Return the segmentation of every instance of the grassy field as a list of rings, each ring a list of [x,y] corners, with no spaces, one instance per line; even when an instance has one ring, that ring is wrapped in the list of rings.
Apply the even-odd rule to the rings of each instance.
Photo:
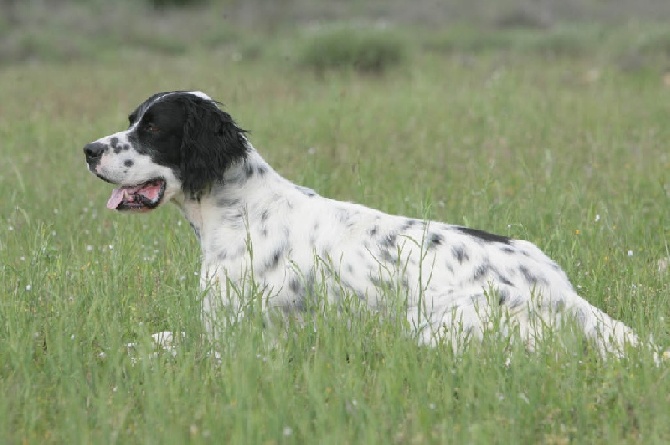
[[[337,199],[357,201],[390,212],[444,220],[533,241],[561,264],[585,298],[664,346],[670,345],[670,272],[663,267],[670,254],[670,91],[660,68],[625,70],[590,56],[541,57],[521,51],[415,52],[384,76],[339,72],[311,73],[279,56],[248,60],[200,50],[169,57],[139,50],[93,60],[3,66],[0,92],[0,443],[251,443],[368,444],[479,443],[668,443],[670,439],[670,366],[655,367],[647,353],[632,351],[628,360],[604,362],[577,340],[565,348],[550,340],[532,355],[517,347],[505,354],[503,341],[493,336],[457,357],[447,347],[419,348],[392,323],[365,312],[348,320],[329,312],[316,314],[310,328],[288,327],[291,333],[272,348],[252,320],[233,329],[220,348],[221,364],[207,354],[211,347],[199,340],[198,247],[188,225],[171,206],[145,216],[120,215],[104,209],[111,188],[86,172],[81,148],[87,142],[124,127],[128,111],[154,91],[198,88],[223,101],[261,153],[284,176]],[[176,354],[153,355],[149,335],[162,329],[189,333]]]

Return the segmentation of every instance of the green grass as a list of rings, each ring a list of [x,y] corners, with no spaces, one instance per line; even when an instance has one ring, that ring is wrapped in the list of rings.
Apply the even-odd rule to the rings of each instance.
[[[0,442],[5,443],[465,443],[667,443],[670,439],[670,380],[667,366],[654,367],[647,354],[632,352],[629,360],[603,362],[576,340],[564,348],[549,340],[535,355],[513,347],[507,368],[503,341],[493,336],[456,357],[446,347],[420,348],[392,322],[366,312],[339,318],[331,311],[316,314],[306,328],[291,325],[273,348],[254,319],[234,328],[223,338],[221,365],[208,355],[210,347],[199,340],[198,247],[187,224],[171,206],[145,216],[118,215],[104,209],[110,188],[85,171],[81,147],[90,140],[124,127],[126,114],[149,94],[159,90],[198,88],[223,101],[267,160],[286,177],[338,199],[357,201],[386,211],[462,223],[535,242],[562,265],[586,299],[663,345],[670,345],[669,277],[658,271],[658,261],[669,256],[670,225],[670,89],[664,87],[660,70],[625,72],[589,58],[559,57],[540,59],[526,53],[476,55],[415,54],[409,62],[379,77],[333,72],[318,78],[276,58],[237,63],[197,51],[174,57],[137,53],[69,64],[33,64],[4,67],[0,99],[0,197]],[[176,356],[151,357],[150,334],[164,329],[189,333]]]

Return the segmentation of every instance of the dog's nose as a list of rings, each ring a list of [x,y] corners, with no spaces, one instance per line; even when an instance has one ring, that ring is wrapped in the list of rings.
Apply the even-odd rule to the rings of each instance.
[[[83,149],[86,157],[87,162],[93,162],[99,160],[106,149],[106,145],[102,143],[98,142],[93,142],[86,145]]]

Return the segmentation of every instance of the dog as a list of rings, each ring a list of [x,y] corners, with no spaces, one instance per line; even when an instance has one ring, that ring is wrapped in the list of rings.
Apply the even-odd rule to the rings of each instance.
[[[203,290],[202,315],[205,331],[214,337],[224,334],[231,314],[242,316],[251,293],[262,291],[262,310],[294,313],[313,307],[314,299],[323,298],[334,304],[352,296],[374,311],[390,305],[394,295],[400,298],[403,315],[421,344],[432,344],[448,340],[457,351],[471,339],[480,338],[494,325],[508,333],[517,332],[531,351],[546,329],[563,325],[571,319],[603,356],[622,356],[626,345],[638,346],[638,336],[628,327],[579,297],[563,270],[532,243],[457,225],[387,214],[357,204],[327,199],[310,189],[290,182],[269,166],[248,140],[247,134],[217,102],[200,91],[176,91],[153,94],[129,115],[129,128],[91,142],[83,148],[88,170],[101,179],[116,186],[107,203],[107,208],[125,212],[149,212],[169,202],[176,204],[192,227],[201,247],[202,259],[200,282]],[[503,313],[502,323],[494,323],[495,316]]]

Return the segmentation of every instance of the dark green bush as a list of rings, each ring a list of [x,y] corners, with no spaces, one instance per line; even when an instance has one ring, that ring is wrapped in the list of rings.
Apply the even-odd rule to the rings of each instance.
[[[303,48],[298,58],[300,64],[319,72],[332,69],[354,70],[358,72],[380,74],[388,69],[401,63],[406,58],[407,48],[404,40],[400,35],[389,31],[341,28],[310,37]]]
[[[157,8],[176,7],[186,7],[195,6],[207,3],[209,0],[147,0],[150,4]]]

